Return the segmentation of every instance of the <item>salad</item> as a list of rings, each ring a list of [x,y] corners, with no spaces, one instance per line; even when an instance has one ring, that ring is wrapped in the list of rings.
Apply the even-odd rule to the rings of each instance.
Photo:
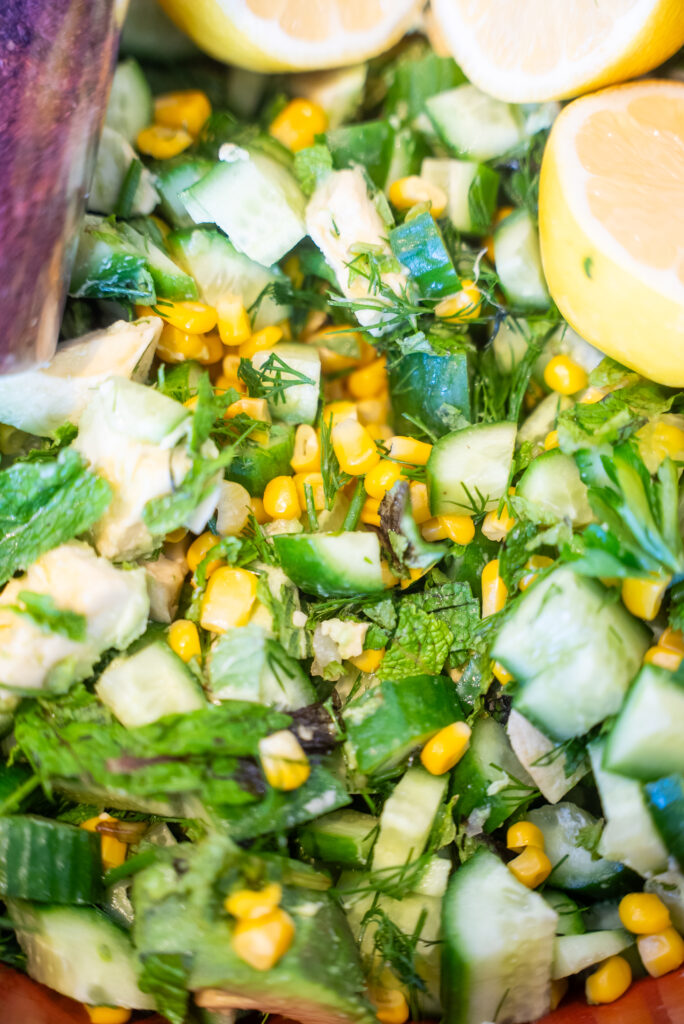
[[[0,960],[85,1006],[93,1024],[122,1024],[154,1008],[173,1024],[219,1024],[251,1010],[314,1024],[396,1024],[441,1016],[446,1024],[526,1024],[554,1009],[569,989],[596,1003],[613,1002],[641,975],[661,976],[684,963],[684,554],[679,476],[684,456],[684,396],[605,358],[562,320],[544,281],[536,221],[540,161],[559,103],[509,105],[480,91],[416,35],[372,63],[327,73],[260,77],[189,56],[162,65],[163,38],[128,49],[117,67],[57,353],[49,365],[0,380],[0,900]]]

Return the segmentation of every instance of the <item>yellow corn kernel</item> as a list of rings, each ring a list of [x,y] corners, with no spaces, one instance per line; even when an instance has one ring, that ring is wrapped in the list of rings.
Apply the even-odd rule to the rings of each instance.
[[[269,521],[269,517],[265,510],[262,498],[256,497],[250,497],[250,505],[252,513],[258,524],[263,524]]]
[[[684,431],[676,425],[659,420],[655,423],[650,431],[650,447],[660,463],[667,457],[679,462],[684,460]]]
[[[676,671],[679,667],[684,657],[683,654],[656,645],[648,649],[644,655],[643,662],[647,664],[652,664],[666,669],[670,671]]]
[[[447,196],[444,190],[421,177],[417,175],[411,175],[396,180],[390,186],[388,194],[391,203],[399,210],[407,210],[419,203],[430,202],[430,211],[434,217],[441,217],[447,207]]]
[[[524,592],[536,579],[539,572],[553,564],[553,559],[547,556],[539,555],[534,555],[529,558],[525,564],[525,567],[528,571],[521,579],[519,583],[519,589]]]
[[[444,521],[445,517],[432,517],[423,522],[421,526],[421,533],[423,538],[427,541],[433,542],[443,540],[447,538],[447,530]]]
[[[165,542],[172,544],[182,541],[187,536],[188,532],[187,528],[184,527],[180,527],[170,532],[165,536]]]
[[[278,883],[269,883],[260,890],[248,889],[241,889],[233,891],[224,901],[224,907],[228,913],[241,920],[253,920],[270,913],[278,907],[282,898],[282,886]]]
[[[401,589],[406,589],[411,586],[414,582],[422,577],[428,570],[425,568],[410,568],[408,578],[401,579],[399,583]]]
[[[100,835],[102,864],[105,871],[110,870],[123,864],[126,859],[127,851],[127,845],[115,836],[102,833]],[[117,820],[105,812],[80,824],[80,828],[92,832],[98,832],[98,825],[103,821],[115,821]]]
[[[165,321],[183,332],[194,334],[204,334],[215,329],[217,322],[217,314],[214,308],[204,303],[196,301],[173,301],[165,300],[158,300],[154,308],[155,314],[161,317]]]
[[[387,561],[383,559],[381,562],[381,574],[383,583],[385,588],[391,588],[396,586],[399,582],[399,577],[396,576],[391,569]]]
[[[307,505],[306,500],[306,486],[310,487],[312,495],[314,507],[317,511],[324,509],[326,504],[324,484],[321,472],[305,472],[295,474],[293,478],[296,488],[299,501],[302,511],[306,509]],[[273,518],[284,518],[282,516]]]
[[[441,775],[451,770],[462,758],[469,746],[471,734],[471,728],[464,722],[455,722],[437,732],[422,748],[420,758],[423,765],[431,775]]]
[[[556,979],[551,981],[550,1002],[550,1010],[553,1011],[558,1008],[558,1007],[568,991],[569,983],[567,978],[563,978],[561,979]]]
[[[664,931],[671,926],[670,912],[659,896],[653,893],[638,892],[628,894],[621,899],[619,906],[619,916],[624,927],[629,931],[638,935],[648,935]]]
[[[289,102],[279,114],[273,120],[269,128],[269,133],[287,148],[295,152],[313,145],[316,135],[322,134],[327,128],[328,120],[326,112],[319,104],[303,98],[295,98]]]
[[[546,880],[551,872],[552,866],[550,861],[544,850],[534,846],[528,846],[507,865],[512,874],[524,885],[530,889],[536,888]]]
[[[379,513],[380,500],[369,496],[364,503],[360,515],[360,521],[368,525],[380,526],[381,521]]]
[[[355,419],[344,419],[332,428],[332,443],[335,454],[343,471],[353,476],[363,476],[381,460],[374,441],[366,429]]]
[[[193,135],[197,135],[211,114],[211,104],[205,93],[199,90],[183,90],[166,93],[155,98],[154,105],[154,117],[155,123],[172,129],[184,129]]]
[[[684,634],[679,630],[668,626],[661,635],[658,641],[658,645],[662,648],[684,655]]]
[[[240,363],[240,355],[226,354],[222,360],[222,376],[227,384],[231,387],[237,388],[244,387],[238,376],[238,371]]]
[[[483,242],[489,262],[494,266],[495,262],[494,234],[490,234],[485,238]],[[498,209],[494,215],[492,222],[493,228],[497,225],[515,210],[513,206],[505,206]]]
[[[231,627],[245,625],[249,619],[250,613],[256,597],[257,583],[257,575],[241,568],[221,567],[214,572],[209,579],[201,606],[200,623],[203,628],[216,633],[222,633]]]
[[[245,396],[230,404],[226,409],[224,413],[224,419],[231,419],[240,415],[244,415],[251,419],[266,423],[271,423],[271,416],[267,400],[264,398],[247,397]]]
[[[369,649],[365,650],[359,655],[349,659],[351,663],[362,672],[370,674],[376,671],[380,664],[385,653],[385,648],[379,649]]]
[[[539,828],[533,822],[522,820],[510,826],[507,831],[506,844],[508,849],[518,853],[523,853],[524,849],[531,846],[543,850],[545,849],[545,842],[543,834]]]
[[[363,348],[363,335],[349,326],[341,325],[329,325],[310,334],[307,338],[308,342],[316,345],[320,353],[323,373],[333,373],[353,368],[359,364],[361,352]],[[356,347],[356,354],[342,354],[334,350],[341,338],[348,339],[349,347]],[[329,341],[330,345],[325,344]]]
[[[297,428],[295,434],[293,455],[290,461],[290,465],[296,473],[320,472],[321,455],[319,438],[314,428],[307,424],[300,424]]]
[[[466,321],[480,317],[483,297],[481,291],[473,281],[465,279],[461,281],[462,286],[461,290],[443,299],[435,306],[434,313],[438,318],[456,322]]]
[[[270,786],[276,789],[286,791],[297,789],[309,778],[310,772],[309,761],[299,741],[291,731],[281,730],[258,741],[259,756],[264,774]]]
[[[132,1015],[132,1010],[121,1007],[93,1006],[84,1004],[84,1007],[90,1019],[91,1024],[127,1024]]]
[[[580,404],[596,404],[605,397],[606,393],[603,389],[590,385],[578,400]]]
[[[253,919],[238,920],[233,931],[232,946],[237,956],[255,969],[265,971],[271,969],[285,954],[291,946],[295,932],[293,919],[283,909],[278,907],[266,915]]]
[[[300,517],[302,512],[294,479],[288,476],[279,476],[270,480],[266,486],[263,497],[265,511],[272,519],[296,519]]]
[[[304,281],[304,275],[301,266],[301,261],[297,255],[291,254],[284,262],[282,266],[283,271],[290,279],[294,287],[299,290],[302,286]]]
[[[510,515],[507,504],[504,503],[501,514],[498,514],[497,510],[492,510],[486,514],[481,527],[482,534],[489,539],[493,541],[500,541],[504,540],[508,533],[515,525],[516,520]]]
[[[657,933],[640,936],[637,941],[638,950],[644,966],[651,977],[658,978],[682,966],[684,962],[684,941],[678,932],[670,926]]]
[[[168,642],[173,651],[186,663],[194,657],[200,658],[201,650],[198,631],[194,622],[187,620],[180,619],[171,623],[168,634]]]
[[[186,555],[188,566],[191,572],[195,573],[199,565],[211,549],[217,545],[220,541],[219,537],[209,531],[206,531],[194,540],[189,547]],[[207,567],[207,575],[211,575],[215,570],[225,564],[221,559],[215,559],[210,562]]]
[[[382,986],[374,986],[369,989],[369,998],[375,1007],[377,1020],[384,1024],[405,1024],[409,1017],[410,1011],[408,1003],[403,993],[399,989]]]
[[[178,363],[188,360],[198,360],[205,353],[206,347],[203,336],[199,334],[184,332],[167,323],[162,329],[159,341],[156,350],[156,354],[162,361],[170,363]]]
[[[380,423],[386,421],[390,413],[390,407],[389,390],[384,390],[379,394],[372,398],[368,398],[362,399],[357,402],[357,419],[364,425]]]
[[[499,559],[493,559],[483,568],[481,576],[482,598],[482,614],[483,618],[500,611],[504,606],[508,592],[507,588],[499,573]]]
[[[586,371],[568,356],[563,354],[555,356],[549,361],[544,370],[544,381],[551,390],[566,395],[572,395],[587,387],[588,379]]]
[[[244,342],[238,347],[238,353],[241,358],[250,358],[258,352],[263,351],[274,347],[283,339],[283,331],[281,327],[274,325],[270,325],[255,332]]]
[[[191,397],[183,402],[183,406],[193,411],[196,409],[199,399],[197,395]]]
[[[355,399],[366,399],[374,397],[388,388],[388,382],[386,364],[386,359],[384,356],[354,371],[347,378],[347,384],[349,392]]]
[[[430,541],[449,539],[455,543],[464,546],[470,543],[475,535],[475,527],[471,516],[439,516],[428,519],[421,525],[421,533],[424,539]]]
[[[393,429],[386,423],[370,423],[366,425],[366,429],[374,441],[387,442],[393,435]]]
[[[216,307],[219,336],[223,344],[230,347],[241,345],[251,337],[251,323],[241,297],[233,294],[224,294],[219,299]]]
[[[429,499],[426,484],[419,481],[411,481],[409,485],[410,496],[412,512],[415,522],[420,525],[426,522],[430,517]]]
[[[629,964],[622,956],[613,956],[608,959],[595,971],[587,979],[585,985],[586,1000],[591,1004],[607,1004],[616,1001],[628,990],[632,980],[632,972]]]
[[[189,147],[194,139],[186,129],[175,129],[156,124],[147,127],[138,133],[136,143],[138,150],[143,154],[159,160],[168,159],[178,155]]]
[[[408,436],[394,435],[389,441],[389,457],[400,462],[415,466],[426,464],[432,451],[432,445]]]
[[[515,678],[499,661],[494,661],[492,664],[492,672],[494,676],[501,685],[504,686],[511,682]]]
[[[544,439],[543,446],[546,451],[559,447],[559,435],[557,429],[553,429],[548,433]]]
[[[382,500],[387,493],[401,477],[401,468],[396,462],[392,462],[386,459],[381,459],[366,475],[364,481],[364,486],[367,493],[371,498]]]
[[[328,426],[332,423],[333,428],[345,420],[349,419],[358,420],[357,407],[355,403],[345,400],[338,400],[326,404],[323,408],[321,416],[321,422]]]
[[[623,580],[621,594],[623,603],[632,614],[647,621],[654,619],[658,613],[665,593],[672,578],[668,575],[663,577],[641,578],[627,578]]]

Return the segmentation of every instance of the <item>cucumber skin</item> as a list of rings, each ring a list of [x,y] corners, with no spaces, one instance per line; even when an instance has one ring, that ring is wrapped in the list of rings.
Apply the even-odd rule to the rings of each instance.
[[[92,904],[99,900],[102,890],[101,840],[99,835],[71,825],[40,817],[16,816],[0,818],[0,894],[8,898],[58,904]]]
[[[432,355],[419,352],[407,354],[388,363],[389,388],[395,429],[399,434],[424,438],[424,434],[407,416],[415,414],[435,436],[441,437],[452,429],[440,416],[439,409],[445,405],[452,406],[461,412],[467,420],[471,419],[472,411],[471,398],[472,360],[469,352],[463,351],[443,356]]]
[[[461,282],[446,247],[441,233],[431,214],[426,212],[389,231],[390,246],[395,256],[409,271],[423,296],[437,298],[452,294],[461,290]]]
[[[384,188],[391,160],[395,134],[387,120],[376,120],[357,124],[346,125],[332,130],[326,133],[325,140],[332,154],[335,169],[344,169],[362,165],[375,185],[379,188]]]
[[[351,596],[382,592],[385,588],[380,565],[380,546],[377,542],[377,566],[365,559],[360,572],[354,573],[358,566],[349,566],[349,572],[345,575],[341,562],[337,565],[327,564],[329,559],[335,564],[336,559],[327,552],[324,538],[343,537],[343,534],[283,534],[274,536],[274,546],[283,569],[293,583],[306,593],[313,594],[323,598]],[[357,537],[367,537],[369,534],[357,533]]]
[[[656,781],[645,784],[644,789],[647,804],[656,828],[669,852],[676,860],[681,870],[684,870],[684,778],[680,775],[670,775]]]
[[[684,713],[684,688],[675,675],[664,669],[651,665],[644,665],[634,682],[607,739],[603,763],[607,769],[641,781],[653,781],[660,777],[684,773],[684,754],[681,743],[680,721]],[[668,736],[664,735],[664,722],[657,723],[659,728],[655,734],[647,732],[649,723],[645,715],[654,708],[663,710],[669,719]],[[624,732],[635,737],[631,747],[622,736]]]
[[[489,786],[503,776],[493,768],[489,775],[486,770],[490,767],[489,758],[482,764],[480,749],[487,756],[489,736],[478,742],[485,729],[491,732],[500,730],[501,753],[496,761],[503,770],[513,770],[516,759],[504,728],[493,719],[481,719],[474,725],[470,747],[453,771],[450,792],[458,794],[456,813],[460,820],[467,818],[477,808],[489,807],[489,813],[483,825],[484,830],[489,833],[495,830],[535,793],[523,794],[519,802],[513,803],[506,799],[506,789],[500,794],[488,795]],[[524,775],[524,769],[519,765],[519,773]]]
[[[235,457],[225,472],[225,479],[242,484],[252,497],[260,497],[269,481],[276,476],[291,474],[290,460],[294,449],[294,427],[287,425],[277,424],[270,429],[268,447],[256,444],[246,447],[243,453]]]

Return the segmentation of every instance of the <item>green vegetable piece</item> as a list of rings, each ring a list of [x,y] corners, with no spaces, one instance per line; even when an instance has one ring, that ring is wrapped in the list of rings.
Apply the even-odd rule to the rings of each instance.
[[[461,289],[461,282],[446,247],[439,228],[430,213],[426,212],[405,222],[400,226],[391,230],[389,234],[390,245],[395,256],[410,272],[423,296],[431,298],[438,298],[455,293]]]

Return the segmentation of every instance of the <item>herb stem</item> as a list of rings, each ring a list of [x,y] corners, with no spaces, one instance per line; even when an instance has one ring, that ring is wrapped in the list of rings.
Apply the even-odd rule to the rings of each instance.
[[[364,502],[364,486],[362,478],[359,478],[356,483],[355,488],[350,505],[344,520],[343,527],[343,531],[351,531],[355,530],[358,523]]]

